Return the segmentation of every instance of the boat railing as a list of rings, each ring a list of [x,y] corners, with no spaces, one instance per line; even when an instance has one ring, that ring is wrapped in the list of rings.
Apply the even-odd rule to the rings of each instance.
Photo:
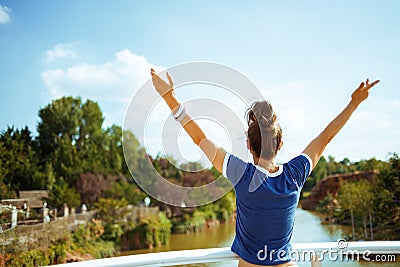
[[[315,267],[322,266],[324,260],[335,261],[345,261],[354,260],[368,262],[368,261],[375,262],[379,261],[392,262],[396,262],[398,255],[400,255],[400,241],[369,241],[347,242],[344,239],[337,242],[303,243],[293,243],[293,256],[296,260],[310,262],[310,266]],[[151,253],[114,257],[92,260],[70,263],[55,265],[52,266],[63,267],[131,267],[138,266],[142,267],[153,266],[171,266],[204,263],[222,262],[234,260],[238,260],[238,256],[231,251],[229,247],[212,248],[174,251]],[[261,259],[268,256],[264,254],[267,250],[260,250],[257,256]]]

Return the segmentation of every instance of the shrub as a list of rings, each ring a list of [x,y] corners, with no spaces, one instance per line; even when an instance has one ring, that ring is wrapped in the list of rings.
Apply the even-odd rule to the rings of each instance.
[[[27,267],[37,267],[47,265],[51,264],[50,263],[49,259],[45,252],[41,250],[37,249],[33,250],[20,253],[18,256],[11,260],[10,264],[7,266],[14,267],[18,267],[22,266]]]
[[[50,245],[48,249],[50,264],[56,264],[65,263],[66,259],[66,254],[68,247],[68,242],[67,238],[63,238],[65,239],[60,239],[57,243]]]

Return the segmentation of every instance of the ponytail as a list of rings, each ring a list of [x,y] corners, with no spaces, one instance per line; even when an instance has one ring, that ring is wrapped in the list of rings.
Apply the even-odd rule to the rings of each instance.
[[[258,158],[271,159],[275,157],[278,151],[282,138],[282,131],[280,125],[276,122],[277,116],[269,102],[264,100],[265,101],[258,101],[253,103],[251,107],[247,110],[246,114],[248,127],[248,138],[252,149],[254,153]]]

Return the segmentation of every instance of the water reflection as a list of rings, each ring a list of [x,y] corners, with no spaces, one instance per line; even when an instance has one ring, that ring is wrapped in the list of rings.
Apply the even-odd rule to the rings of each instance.
[[[336,241],[341,238],[347,237],[351,230],[349,227],[345,227],[340,225],[332,224],[321,224],[321,218],[315,213],[307,211],[300,209],[296,209],[296,215],[295,224],[293,236],[293,242],[299,243],[316,242],[329,242]]]

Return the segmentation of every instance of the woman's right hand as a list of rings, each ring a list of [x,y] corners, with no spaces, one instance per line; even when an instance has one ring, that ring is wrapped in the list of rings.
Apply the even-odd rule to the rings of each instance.
[[[158,93],[162,96],[163,96],[168,93],[173,92],[173,87],[174,85],[171,77],[167,71],[166,75],[168,79],[168,83],[164,80],[157,74],[153,68],[151,68],[152,81],[155,88]]]
[[[357,89],[353,92],[351,96],[352,98],[352,102],[357,104],[357,105],[364,101],[364,100],[368,98],[369,94],[369,90],[375,85],[381,81],[379,80],[377,80],[371,83],[369,83],[369,79],[367,79],[365,83],[363,82],[361,83]]]
[[[351,94],[352,100],[339,115],[329,123],[327,127],[314,139],[310,143],[303,152],[308,155],[311,159],[313,164],[312,169],[316,166],[324,150],[329,142],[333,139],[346,123],[350,117],[357,108],[359,104],[368,98],[369,92],[370,89],[380,81],[378,79],[370,84],[368,78],[365,83],[363,81],[356,90]]]

